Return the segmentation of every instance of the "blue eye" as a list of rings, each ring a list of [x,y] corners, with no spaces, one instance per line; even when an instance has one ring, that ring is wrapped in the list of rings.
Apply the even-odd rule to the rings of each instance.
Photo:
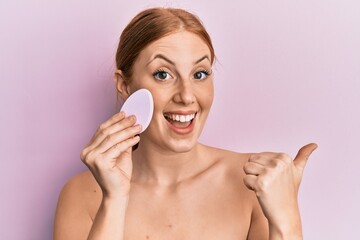
[[[169,73],[163,70],[157,70],[154,74],[153,72],[153,76],[157,79],[163,81],[168,79],[172,76]]]
[[[197,72],[193,75],[194,79],[201,80],[203,80],[207,78],[209,74],[209,72],[205,70],[201,70],[203,71],[199,71]]]

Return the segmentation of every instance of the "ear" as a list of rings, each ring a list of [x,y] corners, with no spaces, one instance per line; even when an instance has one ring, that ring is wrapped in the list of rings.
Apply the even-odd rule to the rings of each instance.
[[[125,100],[129,97],[130,93],[130,88],[122,72],[122,71],[117,69],[115,72],[114,76],[114,80],[116,85],[117,90],[123,100]]]

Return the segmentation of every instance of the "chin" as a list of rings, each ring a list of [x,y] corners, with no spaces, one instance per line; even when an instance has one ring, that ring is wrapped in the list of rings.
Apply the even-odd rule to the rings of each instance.
[[[170,141],[166,144],[168,149],[169,150],[175,153],[185,153],[189,152],[194,149],[197,145],[198,144],[197,140],[188,140],[185,139],[181,140],[174,140]]]

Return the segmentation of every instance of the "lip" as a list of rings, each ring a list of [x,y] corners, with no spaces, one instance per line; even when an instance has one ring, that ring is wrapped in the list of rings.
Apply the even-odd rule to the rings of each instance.
[[[172,131],[178,134],[183,135],[190,134],[193,130],[196,122],[197,116],[198,111],[172,111],[170,112],[166,112],[163,114],[171,114],[186,115],[195,114],[195,115],[194,119],[193,119],[188,127],[184,128],[178,128],[165,119],[167,123],[167,124]]]
[[[188,111],[168,111],[163,113],[166,114],[170,114],[185,115],[196,114],[197,112],[198,111],[190,110]]]

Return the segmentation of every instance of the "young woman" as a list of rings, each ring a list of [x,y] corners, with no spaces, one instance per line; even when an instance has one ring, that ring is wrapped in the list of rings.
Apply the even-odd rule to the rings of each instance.
[[[71,179],[65,186],[60,195],[56,214],[54,236],[54,240],[109,239],[187,239],[227,240],[264,239],[302,239],[301,223],[297,199],[298,191],[304,167],[312,151],[316,148],[316,144],[310,144],[302,147],[294,160],[284,153],[270,153],[243,154],[218,149],[200,144],[198,140],[211,107],[214,95],[212,68],[215,56],[210,37],[198,19],[190,13],[180,9],[164,8],[153,8],[141,12],[130,22],[121,35],[116,57],[117,69],[115,75],[116,86],[119,93],[124,100],[137,89],[146,88],[152,93],[154,100],[154,114],[148,129],[138,136],[142,126],[136,124],[136,116],[128,116],[123,112],[116,114],[101,125],[81,154],[81,158],[90,170]],[[131,149],[138,144],[136,151]]]

